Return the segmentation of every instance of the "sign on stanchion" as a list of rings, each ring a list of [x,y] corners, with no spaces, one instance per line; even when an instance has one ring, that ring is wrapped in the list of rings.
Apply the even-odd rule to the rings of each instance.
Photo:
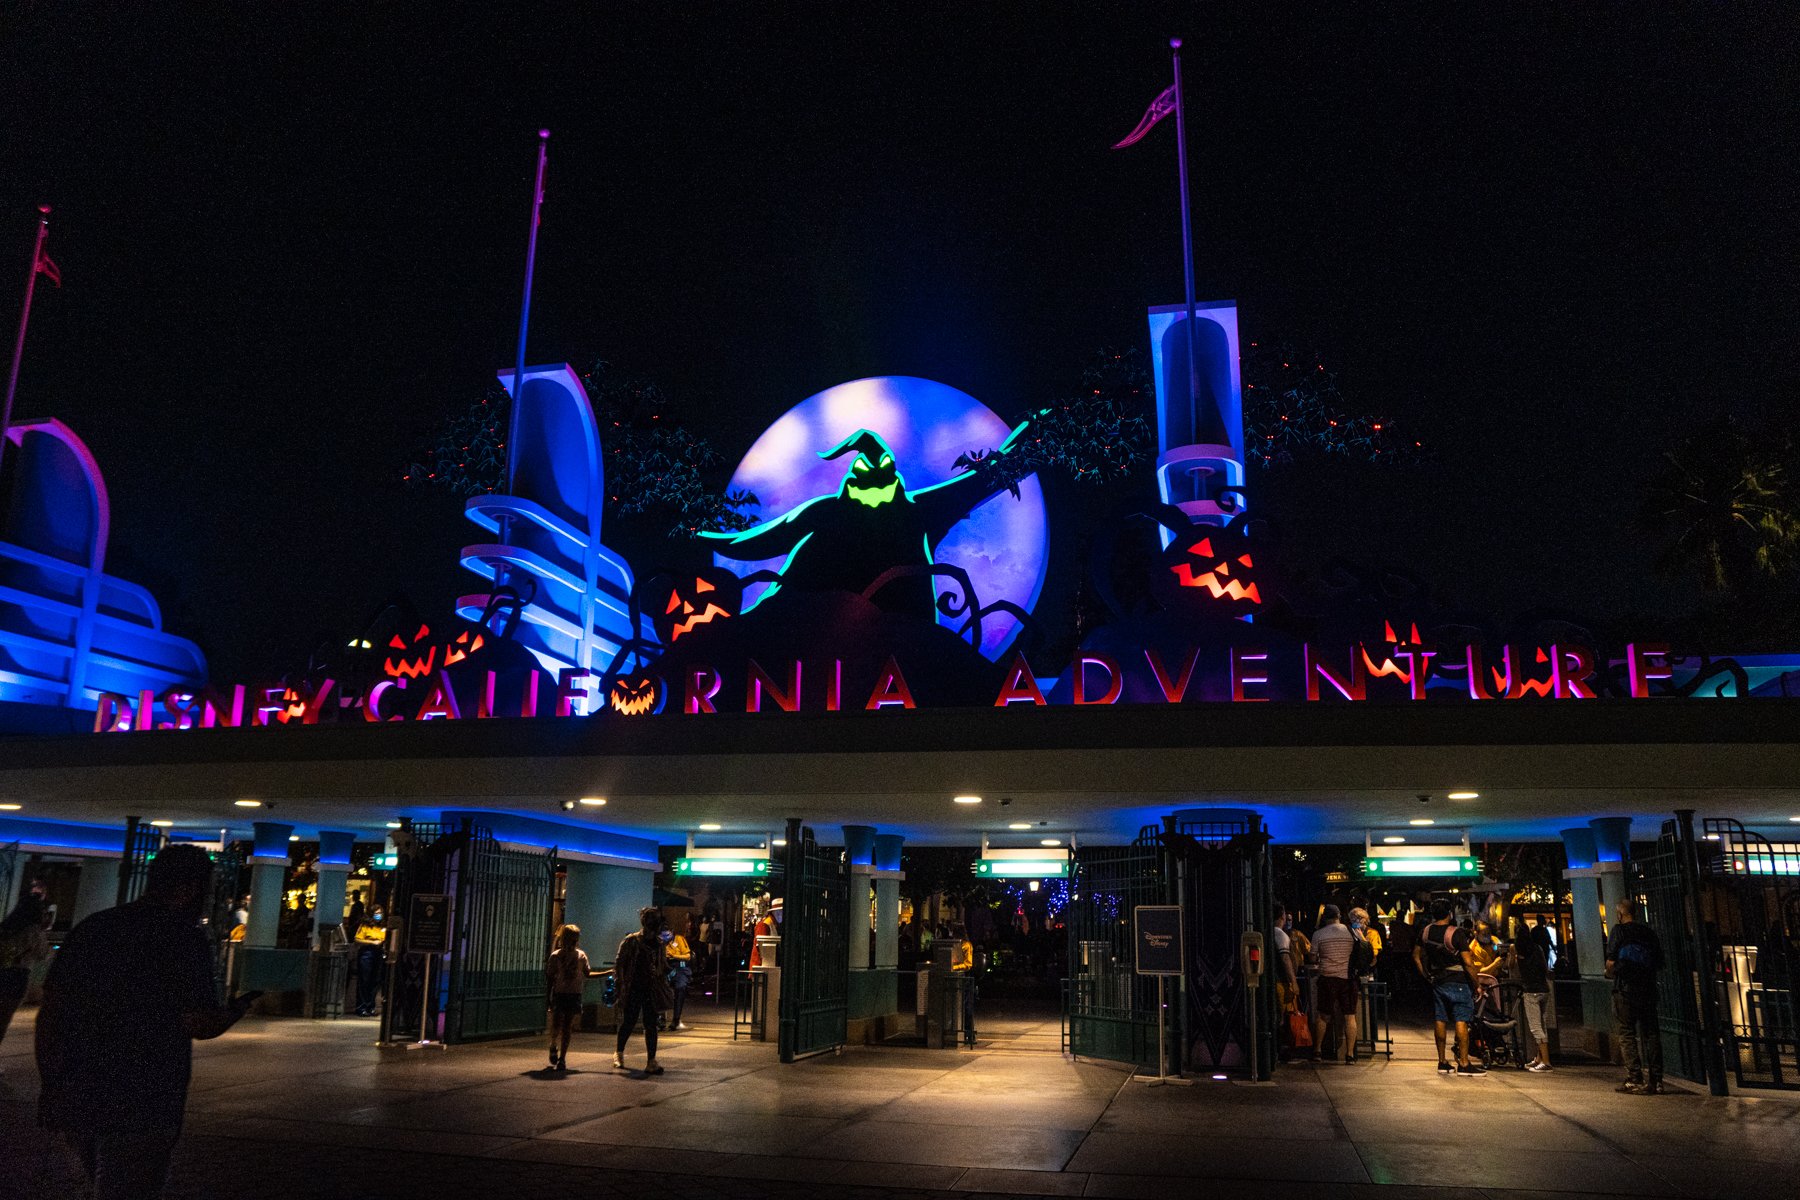
[[[1167,1020],[1166,983],[1170,976],[1181,977],[1185,971],[1185,941],[1183,935],[1183,909],[1179,906],[1134,906],[1135,971],[1139,976],[1155,976],[1157,980],[1157,1076],[1144,1079],[1149,1086],[1191,1085],[1192,1080],[1167,1074],[1166,1033]]]
[[[443,1042],[431,1039],[429,1026],[432,967],[438,956],[451,950],[450,898],[447,894],[419,894],[411,896],[406,927],[407,951],[424,955],[424,963],[419,1040],[408,1045],[409,1049],[430,1047],[445,1048]]]

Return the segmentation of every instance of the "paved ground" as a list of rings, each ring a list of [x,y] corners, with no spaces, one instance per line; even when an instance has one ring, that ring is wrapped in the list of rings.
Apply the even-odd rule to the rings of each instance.
[[[1615,1096],[1612,1069],[1567,1068],[1542,1076],[1503,1070],[1481,1080],[1439,1079],[1428,1040],[1406,1039],[1392,1062],[1284,1070],[1274,1086],[1203,1082],[1189,1088],[1149,1088],[1110,1067],[1061,1059],[1055,1017],[988,1021],[975,1051],[855,1050],[782,1068],[769,1047],[729,1041],[729,1023],[666,1039],[663,1077],[623,1076],[609,1070],[610,1038],[583,1036],[566,1075],[545,1073],[536,1039],[438,1051],[376,1051],[371,1022],[251,1021],[198,1051],[188,1125],[169,1193],[174,1198],[258,1197],[318,1200],[563,1194],[640,1200],[823,1196],[888,1200],[980,1194],[1134,1197],[1162,1200],[1199,1193],[1224,1199],[1329,1195],[1335,1200],[1534,1200],[1571,1194],[1737,1198],[1791,1196],[1800,1162],[1800,1105],[1791,1101]],[[71,1199],[84,1194],[67,1158],[31,1125],[30,1013],[25,1013],[0,1050],[0,1196]]]

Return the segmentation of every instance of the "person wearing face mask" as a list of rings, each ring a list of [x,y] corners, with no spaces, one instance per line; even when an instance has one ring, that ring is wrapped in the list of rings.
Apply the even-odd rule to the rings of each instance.
[[[237,1022],[260,993],[247,993],[221,1006],[214,991],[212,948],[200,921],[211,892],[212,862],[197,846],[178,844],[161,851],[150,863],[141,899],[92,915],[75,927],[54,957],[36,1027],[36,1059],[41,1079],[40,1124],[63,1135],[88,1171],[96,1200],[137,1200],[162,1196],[170,1159],[180,1133],[191,1070],[192,1040],[217,1038]]]

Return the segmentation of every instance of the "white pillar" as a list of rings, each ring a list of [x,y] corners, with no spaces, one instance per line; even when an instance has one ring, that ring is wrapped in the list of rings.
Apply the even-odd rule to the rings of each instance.
[[[117,899],[119,860],[115,858],[86,857],[81,860],[81,867],[71,919],[71,927],[97,912],[114,907]]]
[[[899,880],[891,877],[875,880],[875,907],[874,965],[878,968],[896,968],[898,964],[898,931],[900,904]]]

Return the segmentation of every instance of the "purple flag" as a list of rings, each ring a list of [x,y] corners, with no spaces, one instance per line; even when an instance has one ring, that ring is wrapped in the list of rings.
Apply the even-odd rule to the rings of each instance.
[[[1142,139],[1159,120],[1175,111],[1177,100],[1177,85],[1172,84],[1154,99],[1138,124],[1127,137],[1111,148],[1117,149],[1124,148],[1134,144]]]

